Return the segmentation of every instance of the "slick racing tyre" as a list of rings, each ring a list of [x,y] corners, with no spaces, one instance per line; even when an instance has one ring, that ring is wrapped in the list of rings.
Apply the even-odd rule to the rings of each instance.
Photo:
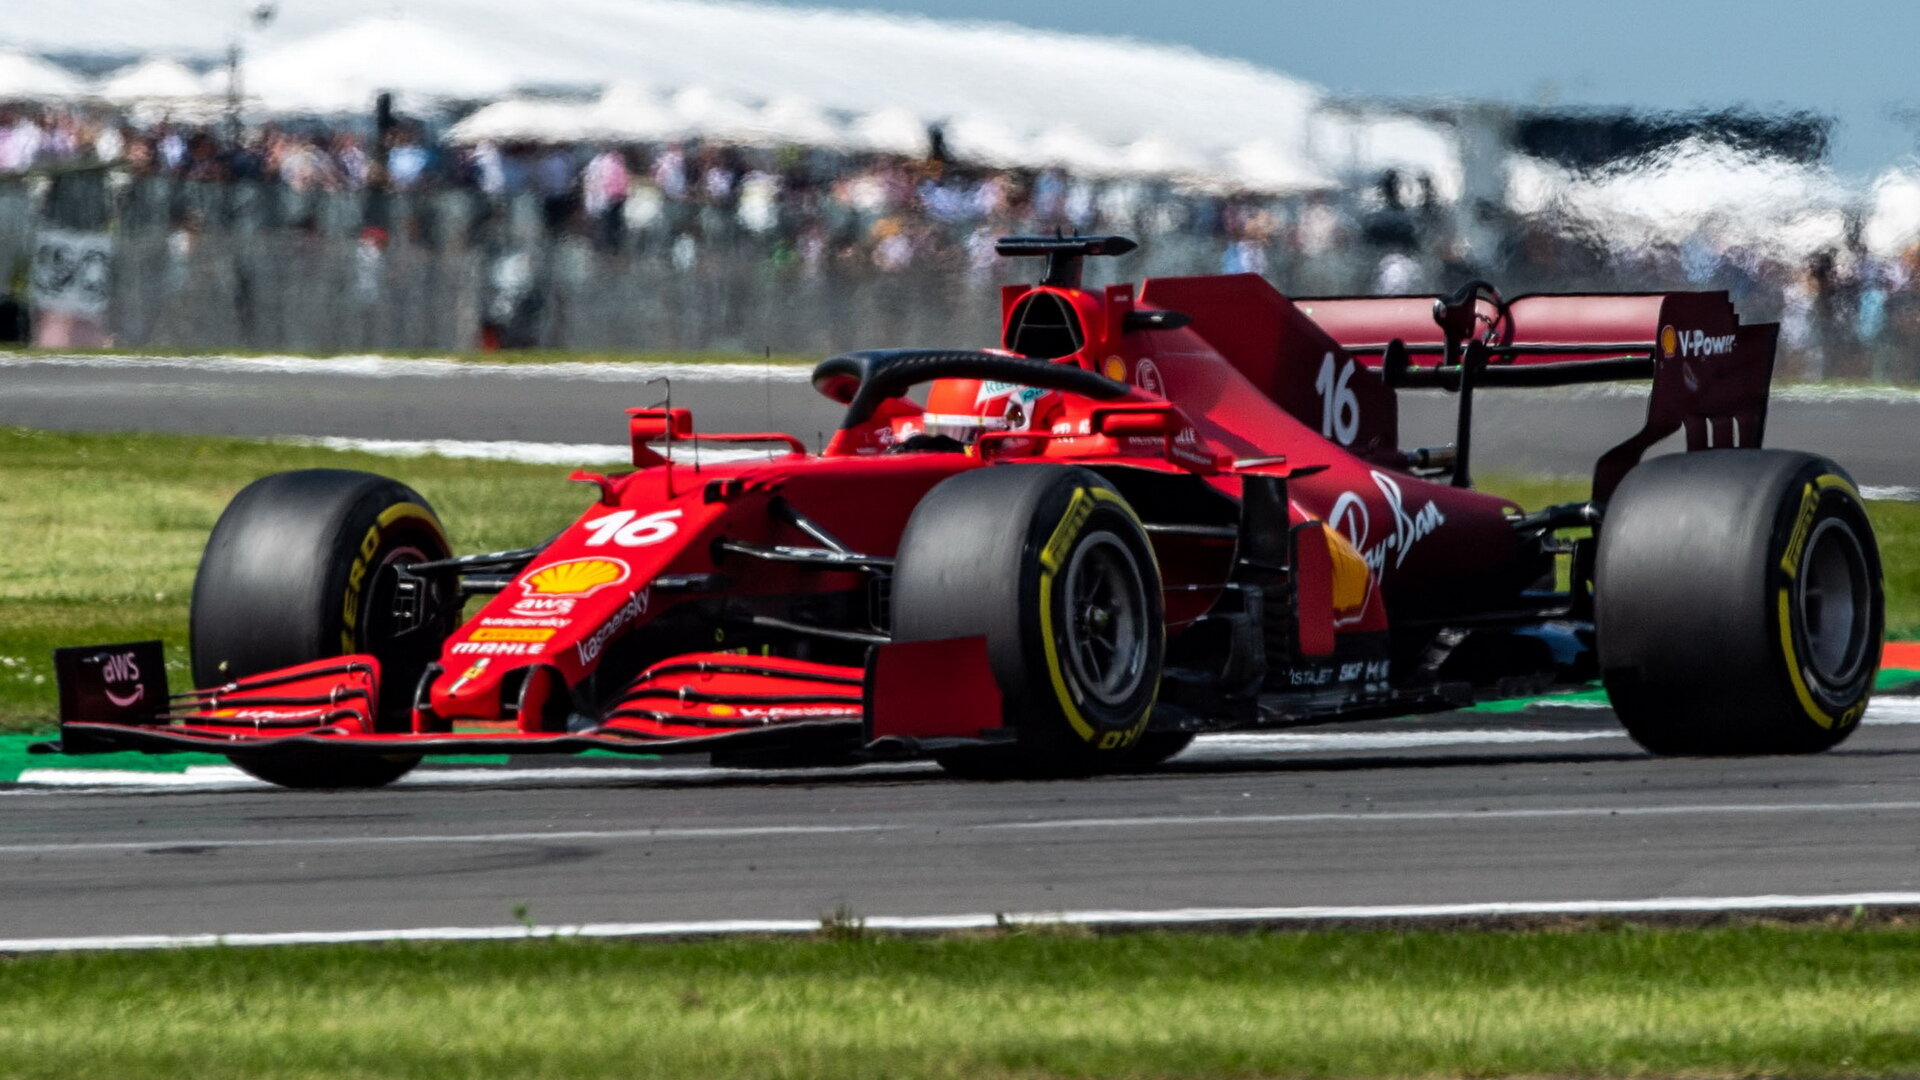
[[[233,499],[215,526],[202,557],[194,586],[189,624],[195,685],[208,688],[247,675],[349,653],[369,653],[381,661],[376,731],[406,731],[413,691],[451,629],[444,616],[407,633],[393,622],[392,577],[378,572],[389,564],[446,558],[450,551],[442,527],[426,500],[403,484],[369,473],[318,469],[275,474],[251,483]],[[381,786],[401,777],[418,763],[419,757],[305,752],[232,754],[235,765],[264,780],[294,788],[353,788]]]
[[[1856,728],[1868,702],[1878,664],[1883,622],[1882,572],[1875,539],[1858,492],[1844,471],[1826,459],[1798,451],[1714,450],[1659,457],[1632,470],[1605,509],[1594,574],[1597,653],[1601,676],[1615,710],[1632,737],[1652,753],[1722,755],[1817,752],[1836,745]]]
[[[953,772],[976,776],[1080,773],[1125,765],[1143,735],[1157,694],[1164,646],[1162,595],[1158,569],[1143,527],[1123,496],[1098,475],[1085,469],[1048,465],[1007,465],[982,468],[951,477],[934,488],[915,509],[902,536],[891,587],[893,638],[907,642],[983,635],[1004,706],[1004,723],[1017,734],[1014,746],[946,756],[940,762]]]

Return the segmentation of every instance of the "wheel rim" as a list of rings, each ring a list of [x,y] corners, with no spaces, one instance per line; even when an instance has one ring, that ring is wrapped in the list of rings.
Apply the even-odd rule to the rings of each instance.
[[[1855,532],[1840,518],[1828,518],[1817,524],[1808,540],[1797,580],[1797,607],[1809,664],[1814,675],[1824,684],[1837,687],[1851,681],[1866,661],[1869,649],[1870,587],[1866,556]]]
[[[1137,560],[1120,538],[1107,531],[1090,534],[1074,553],[1065,576],[1066,611],[1064,642],[1068,667],[1082,693],[1104,705],[1116,706],[1131,698],[1144,680],[1149,641],[1146,634],[1147,602]]]
[[[377,588],[368,588],[364,609],[360,614],[360,648],[370,651],[393,640],[388,624],[390,619],[381,615],[382,611],[390,609],[393,597],[390,591],[384,593]],[[430,556],[419,547],[409,544],[393,548],[386,553],[372,572],[373,581],[377,583],[384,580],[380,572],[398,563],[412,563],[429,561]],[[382,631],[382,640],[374,640],[375,629]]]
[[[356,650],[376,655],[381,661],[380,697],[375,718],[376,729],[405,730],[421,674],[438,658],[440,647],[450,627],[424,623],[412,633],[397,632],[393,613],[394,579],[384,572],[395,564],[423,562],[447,556],[444,550],[434,553],[408,541],[386,552],[371,575],[374,583],[368,587],[356,634]]]

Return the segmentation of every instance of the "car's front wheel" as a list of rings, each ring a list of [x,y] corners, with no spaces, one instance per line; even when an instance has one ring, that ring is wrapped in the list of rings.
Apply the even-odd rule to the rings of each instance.
[[[375,718],[376,730],[405,731],[413,690],[451,628],[442,622],[404,628],[393,621],[391,597],[378,595],[391,579],[380,571],[392,564],[446,558],[450,549],[437,516],[423,497],[397,481],[364,472],[315,469],[275,474],[255,481],[236,495],[215,526],[202,557],[194,587],[189,627],[195,683],[205,688],[257,673],[350,653],[374,654],[381,662],[380,697]],[[417,755],[358,756],[303,750],[231,755],[235,765],[264,780],[295,788],[365,788],[391,783],[419,763]]]
[[[970,775],[1082,772],[1125,764],[1144,733],[1157,695],[1164,644],[1162,600],[1158,569],[1143,527],[1126,499],[1099,475],[1084,469],[1047,465],[1008,465],[965,472],[941,482],[916,508],[901,539],[892,586],[893,634],[899,642],[982,636],[1004,701],[1004,722],[1017,734],[1014,747],[951,755],[941,761],[953,771]]]

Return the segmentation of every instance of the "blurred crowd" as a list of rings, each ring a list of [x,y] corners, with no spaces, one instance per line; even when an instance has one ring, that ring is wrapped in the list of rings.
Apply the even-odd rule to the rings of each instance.
[[[920,158],[676,142],[650,146],[543,145],[518,142],[456,146],[437,143],[419,123],[401,122],[377,137],[359,128],[267,123],[235,132],[222,124],[132,123],[123,117],[77,109],[0,108],[0,174],[110,165],[133,178],[165,178],[198,183],[270,183],[290,195],[465,191],[502,205],[530,195],[548,232],[580,234],[608,251],[640,239],[665,237],[671,247],[738,232],[765,241],[778,257],[809,262],[856,253],[883,271],[904,271],[928,259],[990,262],[992,237],[1012,232],[1112,230],[1147,236],[1183,234],[1220,241],[1225,269],[1264,272],[1278,243],[1306,255],[1324,254],[1345,241],[1356,226],[1335,198],[1290,199],[1188,187],[1148,179],[1080,177],[1057,168],[1033,171],[973,168],[935,153]],[[1430,179],[1394,183],[1379,211],[1405,219],[1365,225],[1367,231],[1407,249],[1418,245],[1416,216],[1430,223],[1439,210]]]
[[[315,125],[289,127],[269,123],[234,136],[230,127],[217,122],[198,124],[162,120],[142,126],[123,114],[96,109],[0,105],[0,174],[104,165],[119,166],[134,176],[163,176],[198,182],[272,181],[298,192],[316,190],[363,191],[377,167],[389,169],[396,183],[425,184],[426,155],[416,126],[394,134],[376,158],[370,139],[355,131]]]
[[[1212,190],[1152,179],[1083,177],[1060,170],[995,170],[945,160],[936,137],[924,157],[853,155],[801,148],[768,149],[685,142],[637,146],[441,142],[427,126],[403,119],[382,130],[311,123],[136,122],[126,115],[83,108],[0,107],[0,176],[106,170],[120,182],[266,190],[278,199],[277,224],[320,230],[322,206],[350,207],[349,231],[384,248],[395,235],[421,245],[477,247],[493,254],[497,295],[528,291],[525,248],[571,244],[619,260],[652,255],[683,272],[717,252],[810,274],[831,268],[885,276],[930,271],[984,288],[1004,277],[992,240],[1008,233],[1117,233],[1142,238],[1187,260],[1152,262],[1152,272],[1253,272],[1296,294],[1438,292],[1477,277],[1496,281],[1509,295],[1535,290],[1726,288],[1748,321],[1779,319],[1784,371],[1805,377],[1918,378],[1908,345],[1920,342],[1920,247],[1895,259],[1873,257],[1855,242],[1790,259],[1717,237],[1711,227],[1630,250],[1547,218],[1443,201],[1429,177],[1388,173],[1356,180],[1348,189],[1283,196]],[[457,203],[452,228],[423,214],[395,216],[391,201]],[[179,202],[167,227],[190,231],[218,227],[193,205]]]

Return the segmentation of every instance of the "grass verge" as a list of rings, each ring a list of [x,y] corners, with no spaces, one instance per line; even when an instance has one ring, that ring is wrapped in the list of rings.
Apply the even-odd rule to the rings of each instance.
[[[0,1075],[23,1077],[435,1077],[861,1078],[1606,1076],[1611,1077],[1864,1077],[1920,1074],[1920,932],[1910,926],[1728,926],[1701,931],[1592,926],[1554,931],[1335,931],[1217,936],[1154,933],[1100,938],[1054,931],[939,939],[872,939],[841,928],[819,939],[658,943],[562,941],[20,956],[0,964],[10,1006],[0,1033]]]
[[[153,638],[167,641],[174,680],[185,684],[187,610],[194,570],[205,539],[226,502],[248,481],[272,471],[308,467],[358,468],[394,476],[418,488],[438,509],[458,549],[470,551],[516,547],[553,533],[585,508],[587,497],[559,468],[431,457],[401,458],[235,439],[141,434],[77,434],[0,427],[0,476],[7,485],[0,512],[0,698],[0,732],[50,731],[55,714],[50,653],[55,646]],[[1887,570],[1890,637],[1920,634],[1920,504],[1870,503]],[[1496,476],[1483,485],[1533,507],[1582,497],[1580,481]]]

